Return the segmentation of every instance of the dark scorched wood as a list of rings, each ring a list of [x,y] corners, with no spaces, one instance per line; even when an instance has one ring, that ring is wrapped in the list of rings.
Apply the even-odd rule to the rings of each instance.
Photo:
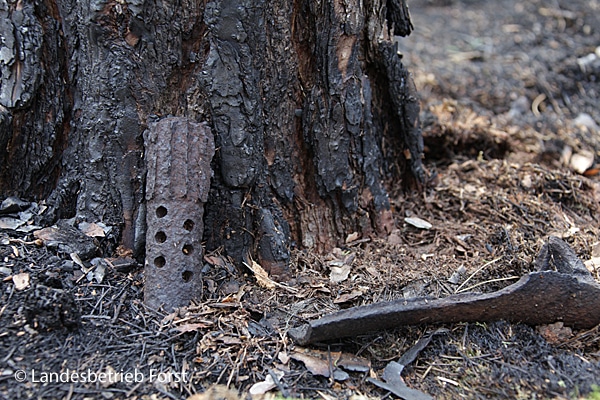
[[[310,343],[357,335],[407,325],[420,324],[506,320],[512,322],[521,322],[533,325],[546,324],[562,321],[566,325],[576,328],[590,328],[600,323],[600,285],[594,280],[581,262],[566,243],[555,237],[550,237],[549,242],[545,244],[536,261],[537,269],[544,269],[554,267],[558,271],[546,270],[531,273],[521,278],[518,282],[503,289],[489,294],[460,294],[441,299],[427,299],[399,300],[357,307],[335,313],[293,329],[289,333],[294,340],[302,345]]]
[[[11,2],[0,0],[0,163],[0,196],[15,195],[27,199],[48,200],[42,223],[50,225],[61,219],[102,223],[112,228],[102,245],[110,253],[120,246],[143,256],[146,232],[144,132],[153,121],[171,115],[209,124],[217,149],[211,166],[214,176],[204,210],[204,239],[209,250],[218,249],[241,264],[248,251],[274,277],[287,275],[292,246],[323,252],[339,244],[349,233],[358,232],[364,237],[387,234],[393,227],[387,185],[424,179],[421,163],[423,148],[418,121],[418,104],[411,78],[395,48],[396,35],[408,35],[412,28],[404,0],[295,1],[289,0],[223,0],[163,2],[133,0],[128,2],[59,0]]]

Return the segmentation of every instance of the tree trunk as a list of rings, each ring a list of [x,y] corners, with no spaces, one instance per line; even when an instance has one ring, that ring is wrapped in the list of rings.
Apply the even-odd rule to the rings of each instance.
[[[204,210],[204,239],[209,250],[220,247],[238,263],[249,253],[274,275],[285,276],[291,248],[295,246],[325,252],[354,231],[366,236],[385,233],[393,227],[386,186],[422,181],[422,142],[418,119],[419,106],[412,81],[395,48],[394,35],[406,36],[412,28],[404,0],[308,0],[242,1],[222,0],[166,2],[159,0],[140,1],[0,0],[0,97],[1,193],[48,201],[48,219],[77,217],[77,221],[101,221],[116,228],[111,242],[143,254],[146,237],[145,170],[144,131],[152,131],[154,123],[172,115],[194,123],[205,122],[214,138],[216,150],[212,163],[212,180]]]

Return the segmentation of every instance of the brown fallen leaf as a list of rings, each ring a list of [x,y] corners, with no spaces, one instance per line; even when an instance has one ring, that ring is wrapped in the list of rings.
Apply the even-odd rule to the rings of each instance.
[[[334,300],[334,304],[338,304],[345,303],[351,301],[360,296],[363,295],[363,291],[362,291],[358,289],[354,289],[352,292],[343,294],[339,296]]]
[[[78,229],[86,235],[92,237],[101,237],[101,238],[106,236],[105,230],[99,225],[95,223],[92,223],[83,222],[79,223]]]
[[[303,363],[312,374],[321,376],[330,377],[330,372],[333,372],[333,376],[335,380],[340,381],[348,379],[349,375],[344,371],[340,369],[340,367],[346,370],[351,371],[365,372],[369,371],[371,366],[369,360],[349,354],[340,352],[330,352],[301,348],[297,348],[297,350],[291,353],[289,357]]]
[[[276,286],[275,282],[269,278],[268,273],[264,270],[260,264],[248,257],[249,259],[249,263],[245,262],[243,263],[253,272],[259,286],[265,288],[270,289],[274,289]]]
[[[289,357],[293,359],[302,362],[310,373],[321,376],[328,377],[333,373],[333,378],[338,381],[342,381],[349,378],[348,374],[338,369],[334,365],[334,361],[340,353],[331,352],[331,362],[327,356],[327,352],[323,358],[323,352],[313,351],[301,352],[295,351]]]
[[[358,232],[354,232],[350,234],[346,237],[345,243],[347,244],[355,241],[359,239],[360,236]]]
[[[344,265],[340,267],[334,266],[330,266],[331,271],[330,274],[330,281],[334,283],[339,283],[345,281],[349,276],[351,269],[351,265]]]
[[[20,273],[12,276],[12,280],[15,286],[15,289],[20,291],[25,289],[30,286],[29,285],[30,279],[30,275],[27,273]]]
[[[181,333],[192,332],[202,329],[210,327],[212,324],[200,323],[188,323],[190,324],[186,324],[175,327],[174,329]]]
[[[215,266],[224,267],[227,263],[225,259],[221,256],[204,255],[204,260],[208,263]]]
[[[260,264],[255,261],[248,254],[243,264],[247,267],[253,272],[257,281],[258,285],[264,288],[270,289],[279,288],[284,289],[292,293],[297,293],[298,289],[276,282],[269,278],[268,274]]]

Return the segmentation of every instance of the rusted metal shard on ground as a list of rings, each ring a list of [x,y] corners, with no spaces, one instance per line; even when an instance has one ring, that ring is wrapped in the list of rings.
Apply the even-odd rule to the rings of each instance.
[[[533,325],[546,324],[562,321],[565,325],[577,328],[590,328],[600,324],[600,286],[587,271],[580,268],[584,266],[567,244],[559,238],[550,237],[540,253],[536,262],[537,271],[524,276],[516,283],[493,293],[481,294],[460,294],[438,299],[425,299],[399,300],[352,308],[329,315],[289,331],[290,336],[300,345],[352,336],[406,325],[461,322],[487,322],[499,320],[514,322],[521,322]],[[542,270],[553,267],[559,271]]]

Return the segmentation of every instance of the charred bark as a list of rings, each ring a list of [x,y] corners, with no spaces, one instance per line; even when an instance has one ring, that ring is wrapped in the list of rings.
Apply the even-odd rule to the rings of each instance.
[[[413,83],[394,46],[395,35],[408,35],[412,28],[404,0],[250,1],[219,0],[170,2],[133,0],[125,2],[58,0],[0,0],[0,28],[3,39],[0,49],[0,144],[3,150],[0,157],[1,193],[48,200],[48,220],[73,217],[80,221],[101,221],[116,228],[113,243],[143,254],[146,231],[145,205],[144,134],[150,124],[171,115],[209,124],[217,149],[212,162],[213,176],[204,212],[204,239],[209,250],[221,247],[234,259],[240,262],[249,251],[273,275],[285,276],[292,245],[323,251],[332,247],[352,231],[367,235],[383,234],[393,227],[386,188],[402,179],[405,185],[423,180],[421,163],[422,147],[418,118],[419,107]]]

